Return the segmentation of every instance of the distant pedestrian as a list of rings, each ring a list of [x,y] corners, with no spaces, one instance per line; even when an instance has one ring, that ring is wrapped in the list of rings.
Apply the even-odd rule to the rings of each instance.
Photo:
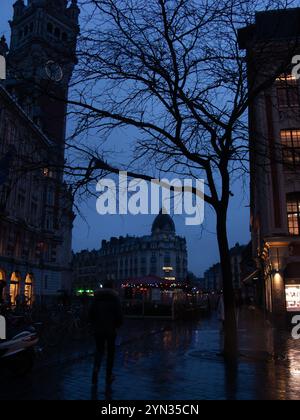
[[[105,347],[107,350],[107,358],[106,381],[107,385],[110,385],[113,381],[113,368],[114,364],[117,330],[122,324],[123,318],[121,304],[118,294],[113,289],[114,287],[112,282],[106,282],[103,288],[96,292],[93,302],[89,311],[89,317],[94,333],[96,345],[96,350],[92,381],[94,385],[97,383],[99,373],[103,357],[105,352]]]

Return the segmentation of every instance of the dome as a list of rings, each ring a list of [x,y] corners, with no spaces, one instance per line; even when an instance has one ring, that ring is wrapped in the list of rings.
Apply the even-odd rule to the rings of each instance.
[[[164,214],[161,210],[160,213],[155,219],[152,226],[152,234],[155,233],[175,233],[176,232],[175,225],[173,220],[169,214]]]

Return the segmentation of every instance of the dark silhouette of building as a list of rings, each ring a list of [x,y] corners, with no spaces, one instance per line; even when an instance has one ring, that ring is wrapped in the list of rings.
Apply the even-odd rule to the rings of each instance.
[[[243,252],[245,246],[238,243],[230,249],[231,266],[232,272],[233,286],[235,290],[239,290],[242,288],[241,267],[241,263]],[[205,290],[210,291],[214,291],[218,292],[222,291],[223,287],[223,281],[220,263],[216,263],[204,273],[204,284]]]
[[[26,295],[29,304],[35,299],[54,296],[60,289],[70,289],[71,279],[71,235],[74,215],[72,209],[72,197],[68,188],[63,179],[67,99],[69,82],[76,62],[76,40],[79,32],[78,19],[80,12],[76,1],[30,0],[26,5],[23,0],[17,0],[14,5],[14,15],[10,22],[11,30],[11,39],[9,50],[3,37],[1,40],[0,47],[7,60],[7,78],[0,86],[0,237],[0,281],[6,281],[7,285],[5,292],[14,304],[18,295]]]
[[[260,282],[259,289],[264,291],[264,305],[269,313],[278,319],[289,313],[300,312],[300,161],[299,157],[300,143],[300,114],[299,81],[292,73],[292,57],[300,52],[299,34],[300,8],[257,13],[255,24],[240,31],[240,47],[247,51],[249,85],[262,83],[275,74],[274,82],[267,84],[265,88],[250,105],[249,114],[250,129],[249,133],[251,172],[251,216],[252,254],[257,266],[252,272],[252,281]],[[248,275],[247,282],[251,281]],[[276,70],[280,71],[276,76]]]

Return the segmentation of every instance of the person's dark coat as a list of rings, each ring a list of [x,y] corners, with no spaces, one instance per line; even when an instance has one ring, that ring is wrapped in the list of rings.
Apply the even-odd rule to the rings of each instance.
[[[101,334],[110,335],[115,334],[117,329],[121,326],[123,320],[121,303],[118,294],[114,290],[110,289],[101,289],[96,293],[92,304],[89,311],[89,319],[92,325],[95,334]]]

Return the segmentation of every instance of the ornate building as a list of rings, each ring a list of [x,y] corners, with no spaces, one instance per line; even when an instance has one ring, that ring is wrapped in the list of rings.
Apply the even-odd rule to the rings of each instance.
[[[299,81],[292,76],[292,56],[300,53],[299,35],[300,9],[289,9],[281,11],[258,12],[255,24],[240,31],[240,47],[246,49],[249,66],[249,83],[253,83],[258,73],[254,71],[253,62],[260,65],[260,81],[279,68],[283,68],[274,83],[262,91],[250,107],[249,113],[251,168],[251,222],[253,253],[257,266],[252,275],[247,277],[247,283],[252,279],[263,299],[266,310],[277,320],[284,319],[288,313],[300,312],[300,164],[300,108]]]
[[[5,54],[8,66],[8,78],[0,87],[0,281],[7,286],[4,290],[14,304],[18,295],[26,297],[28,302],[53,296],[61,289],[70,289],[71,275],[71,236],[74,215],[72,209],[72,197],[63,179],[63,174],[68,86],[76,60],[76,42],[79,31],[78,18],[80,13],[76,0],[70,2],[62,0],[29,0],[27,5],[23,0],[17,0],[14,5],[14,15],[11,23],[11,40],[9,50],[2,37],[0,53]]]
[[[160,213],[154,220],[152,227],[151,235],[140,237],[125,237],[113,238],[109,241],[102,241],[102,248],[98,251],[83,251],[74,255],[73,263],[74,275],[74,290],[96,289],[104,280],[112,280],[120,284],[125,280],[148,276],[151,275],[163,278],[172,282],[184,282],[187,278],[187,251],[185,238],[180,237],[176,235],[175,225],[172,219],[169,215]]]

